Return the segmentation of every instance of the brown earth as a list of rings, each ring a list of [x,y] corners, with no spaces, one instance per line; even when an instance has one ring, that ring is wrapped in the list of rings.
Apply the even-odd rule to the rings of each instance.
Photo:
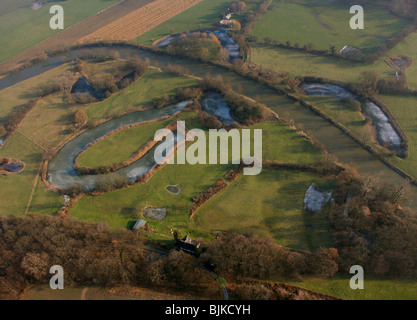
[[[106,40],[129,40],[137,37],[176,15],[202,1],[202,0],[156,0],[153,2],[148,4],[142,8],[138,9],[89,35],[83,38],[79,42],[81,43]]]

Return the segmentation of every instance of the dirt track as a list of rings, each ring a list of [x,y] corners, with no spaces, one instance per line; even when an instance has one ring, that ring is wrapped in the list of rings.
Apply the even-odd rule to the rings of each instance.
[[[74,44],[82,38],[90,34],[132,12],[154,1],[152,0],[124,0],[119,3],[84,20],[43,41],[0,64],[0,74],[4,73],[18,64],[34,58],[36,56],[44,52],[51,51]]]

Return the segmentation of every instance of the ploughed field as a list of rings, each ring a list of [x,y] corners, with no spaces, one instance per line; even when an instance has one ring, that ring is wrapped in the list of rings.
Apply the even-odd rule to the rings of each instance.
[[[81,43],[104,40],[129,40],[137,37],[153,28],[163,22],[173,17],[179,13],[199,3],[202,0],[180,0],[176,1],[168,0],[155,0],[155,1],[119,19],[83,38],[79,42]]]

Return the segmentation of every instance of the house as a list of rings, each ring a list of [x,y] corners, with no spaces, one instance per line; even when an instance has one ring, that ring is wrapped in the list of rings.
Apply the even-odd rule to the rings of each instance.
[[[200,243],[197,242],[193,240],[187,235],[182,240],[178,241],[177,245],[179,249],[184,251],[185,252],[193,254],[196,254],[196,250],[200,248]]]

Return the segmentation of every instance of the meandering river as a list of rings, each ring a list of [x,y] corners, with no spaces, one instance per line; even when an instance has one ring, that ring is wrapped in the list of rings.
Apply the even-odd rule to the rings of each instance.
[[[378,175],[388,183],[400,183],[403,178],[366,150],[336,127],[312,111],[289,100],[285,97],[278,95],[274,90],[242,76],[223,68],[185,59],[160,55],[130,47],[125,48],[111,47],[118,50],[122,58],[137,54],[143,58],[149,58],[152,64],[158,61],[159,66],[163,67],[170,63],[180,64],[188,68],[196,77],[203,77],[208,73],[213,75],[221,74],[226,83],[230,83],[233,89],[238,91],[242,88],[245,95],[267,105],[280,115],[287,111],[290,117],[297,123],[303,123],[306,132],[324,144],[329,153],[337,157],[341,162],[349,164],[365,175]],[[0,79],[0,89],[8,87],[26,79],[36,76],[68,61],[58,56],[48,59],[42,63],[21,71],[13,75]],[[411,184],[411,196],[407,205],[417,210],[417,187]],[[57,164],[55,168],[49,167],[49,173],[53,170],[58,171],[67,169],[71,161],[69,158],[63,159],[65,165],[60,166],[56,157],[52,162]],[[63,55],[68,59],[73,59],[77,58],[79,50],[73,50]]]

